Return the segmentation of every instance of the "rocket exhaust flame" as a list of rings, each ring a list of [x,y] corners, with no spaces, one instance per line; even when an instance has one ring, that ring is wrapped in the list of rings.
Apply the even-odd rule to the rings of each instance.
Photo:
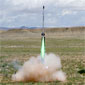
[[[42,35],[41,42],[41,59],[42,63],[44,63],[45,53],[45,34],[44,33],[40,34]]]

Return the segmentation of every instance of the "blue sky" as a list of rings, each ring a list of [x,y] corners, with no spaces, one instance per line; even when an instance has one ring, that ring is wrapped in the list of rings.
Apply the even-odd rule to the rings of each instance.
[[[41,27],[42,25],[42,6],[45,5],[45,27],[63,27],[80,26],[85,26],[85,0],[0,0],[0,27],[18,27],[22,26],[33,27]]]

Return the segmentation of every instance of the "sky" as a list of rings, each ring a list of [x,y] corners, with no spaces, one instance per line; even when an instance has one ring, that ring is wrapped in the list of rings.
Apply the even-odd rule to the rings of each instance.
[[[45,27],[64,27],[81,26],[85,26],[85,0],[0,0],[0,27],[19,27],[23,26],[30,27],[42,27],[42,10],[43,10],[42,8],[44,4],[45,7]]]

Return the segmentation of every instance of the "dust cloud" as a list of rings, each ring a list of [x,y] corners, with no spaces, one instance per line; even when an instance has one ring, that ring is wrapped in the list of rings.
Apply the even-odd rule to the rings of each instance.
[[[45,59],[44,63],[42,63],[41,58],[41,56],[40,55],[36,57],[32,57],[27,61],[26,61],[22,67],[17,70],[19,71],[15,72],[17,73],[12,75],[12,80],[16,82],[21,82],[19,81],[26,82],[31,82],[29,81],[38,82],[49,82],[58,80],[59,81],[65,82],[66,80],[66,75],[61,69],[62,67],[60,57],[55,55],[56,54],[51,53],[49,54],[45,54]]]

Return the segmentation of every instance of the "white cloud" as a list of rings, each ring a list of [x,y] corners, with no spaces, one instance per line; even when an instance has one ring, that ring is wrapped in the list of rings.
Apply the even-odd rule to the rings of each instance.
[[[73,15],[77,14],[77,11],[67,10],[63,10],[61,14],[62,16],[69,15]]]
[[[36,22],[39,23],[38,21],[43,18],[39,18],[42,16],[42,9],[43,3],[46,7],[45,12],[46,16],[48,19],[47,18],[48,24],[48,26],[51,22],[51,25],[56,25],[57,18],[55,17],[58,16],[56,17],[61,16],[69,15],[71,16],[78,15],[76,14],[82,12],[80,11],[85,11],[85,0],[0,0],[0,25],[4,23],[5,21],[5,23],[10,22],[10,24],[17,23],[17,24],[22,25],[22,23],[21,22],[17,22],[15,21],[23,20],[23,18],[30,20],[30,21],[33,20],[34,22],[34,20],[36,21],[32,24],[37,25],[35,24]],[[31,24],[32,23],[28,21],[27,22]],[[25,22],[23,23],[26,23],[26,21],[24,20]],[[41,16],[38,18],[36,17]],[[27,19],[26,18],[27,16]]]
[[[64,7],[65,6],[72,6],[81,7],[85,7],[84,3],[85,5],[85,0],[57,0],[60,2],[56,4],[60,4],[59,5]]]

